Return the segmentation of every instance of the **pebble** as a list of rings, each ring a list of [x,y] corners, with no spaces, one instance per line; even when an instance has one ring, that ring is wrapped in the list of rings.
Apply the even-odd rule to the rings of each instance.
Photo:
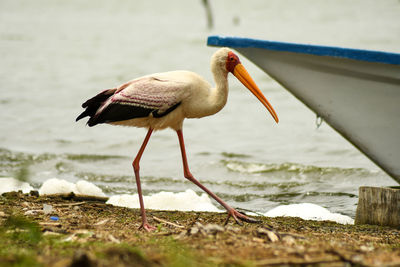
[[[290,245],[294,245],[296,243],[295,238],[289,235],[287,235],[283,237],[282,240],[285,244]]]
[[[24,212],[24,215],[36,215],[43,212],[42,210],[28,210]]]
[[[219,232],[224,232],[224,228],[222,226],[215,224],[207,224],[207,225],[203,227],[203,228],[207,234],[212,234],[214,235]]]
[[[266,235],[271,242],[275,242],[280,240],[278,239],[280,239],[278,235],[272,231],[264,228],[258,228],[257,230],[257,234],[260,236]]]

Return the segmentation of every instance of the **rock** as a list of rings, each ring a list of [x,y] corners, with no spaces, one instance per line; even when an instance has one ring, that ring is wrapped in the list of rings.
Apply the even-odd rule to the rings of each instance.
[[[207,234],[210,234],[214,235],[218,233],[219,232],[223,232],[226,230],[223,227],[217,224],[208,224],[203,228]]]
[[[257,231],[257,235],[260,236],[267,236],[268,238],[271,242],[275,242],[280,240],[279,235],[274,232],[271,230],[264,228],[258,228]]]
[[[222,226],[215,224],[210,224],[204,225],[198,222],[196,222],[195,225],[190,228],[187,232],[190,235],[196,235],[200,234],[205,235],[215,235],[219,232],[224,232],[225,230]]]

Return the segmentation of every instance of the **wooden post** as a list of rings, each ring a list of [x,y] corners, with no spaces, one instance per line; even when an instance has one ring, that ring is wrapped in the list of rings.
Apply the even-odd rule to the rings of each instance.
[[[385,226],[390,226],[400,228],[400,188],[367,187],[359,187],[359,199],[356,213],[355,224],[371,224]]]

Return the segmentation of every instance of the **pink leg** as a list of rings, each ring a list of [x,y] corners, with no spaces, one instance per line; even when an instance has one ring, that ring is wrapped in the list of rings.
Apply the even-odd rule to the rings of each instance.
[[[140,168],[139,163],[145,148],[153,131],[150,127],[140,149],[132,164],[134,170],[139,198],[140,206],[141,211],[142,223],[139,229],[142,228],[146,230],[147,231],[151,231],[157,229],[148,223],[144,206],[142,193],[140,179],[139,170]]]
[[[258,221],[249,217],[244,215],[245,214],[240,213],[231,207],[225,202],[194,178],[194,177],[190,172],[188,165],[185,148],[182,130],[177,130],[178,138],[179,140],[182,157],[184,173],[185,178],[186,178],[195,184],[208,194],[224,207],[227,211],[228,213],[228,217],[226,221],[226,224],[231,216],[232,216],[236,222],[240,225],[242,225],[241,221],[244,221],[252,223],[258,222]]]

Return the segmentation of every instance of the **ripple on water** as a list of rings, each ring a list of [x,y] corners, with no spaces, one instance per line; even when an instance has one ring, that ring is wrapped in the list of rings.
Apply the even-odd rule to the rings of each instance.
[[[357,198],[356,188],[350,190],[348,184],[376,174],[364,169],[356,168],[349,168],[325,167],[299,164],[295,163],[260,163],[248,161],[251,157],[245,155],[230,153],[222,153],[224,159],[215,167],[224,168],[229,173],[222,178],[210,176],[200,179],[203,184],[232,205],[239,207],[247,207],[251,204],[256,210],[264,212],[277,205],[304,202],[311,202],[338,209],[347,214],[354,215]],[[28,166],[30,173],[33,178],[30,182],[37,187],[46,179],[53,177],[64,178],[72,181],[81,179],[95,183],[108,195],[123,194],[127,193],[131,194],[136,192],[136,185],[132,175],[118,174],[115,168],[110,168],[106,166],[113,166],[122,158],[126,156],[112,155],[78,154],[66,154],[60,155],[45,153],[37,155],[33,154],[0,149],[0,158],[1,176],[11,175]],[[144,194],[149,194],[163,191],[179,192],[190,188],[199,193],[202,191],[186,179],[179,177],[153,176],[142,176]],[[230,176],[229,172],[238,174]]]
[[[242,161],[226,160],[221,160],[221,162],[229,171],[245,173],[272,173],[276,172],[299,173],[315,173],[324,175],[325,174],[342,174],[347,175],[349,174],[366,175],[370,174],[370,171],[360,168],[348,168],[328,167],[324,167],[309,165],[304,165],[296,163],[292,163],[288,162],[279,164],[273,163],[268,164],[262,163],[246,162]]]

